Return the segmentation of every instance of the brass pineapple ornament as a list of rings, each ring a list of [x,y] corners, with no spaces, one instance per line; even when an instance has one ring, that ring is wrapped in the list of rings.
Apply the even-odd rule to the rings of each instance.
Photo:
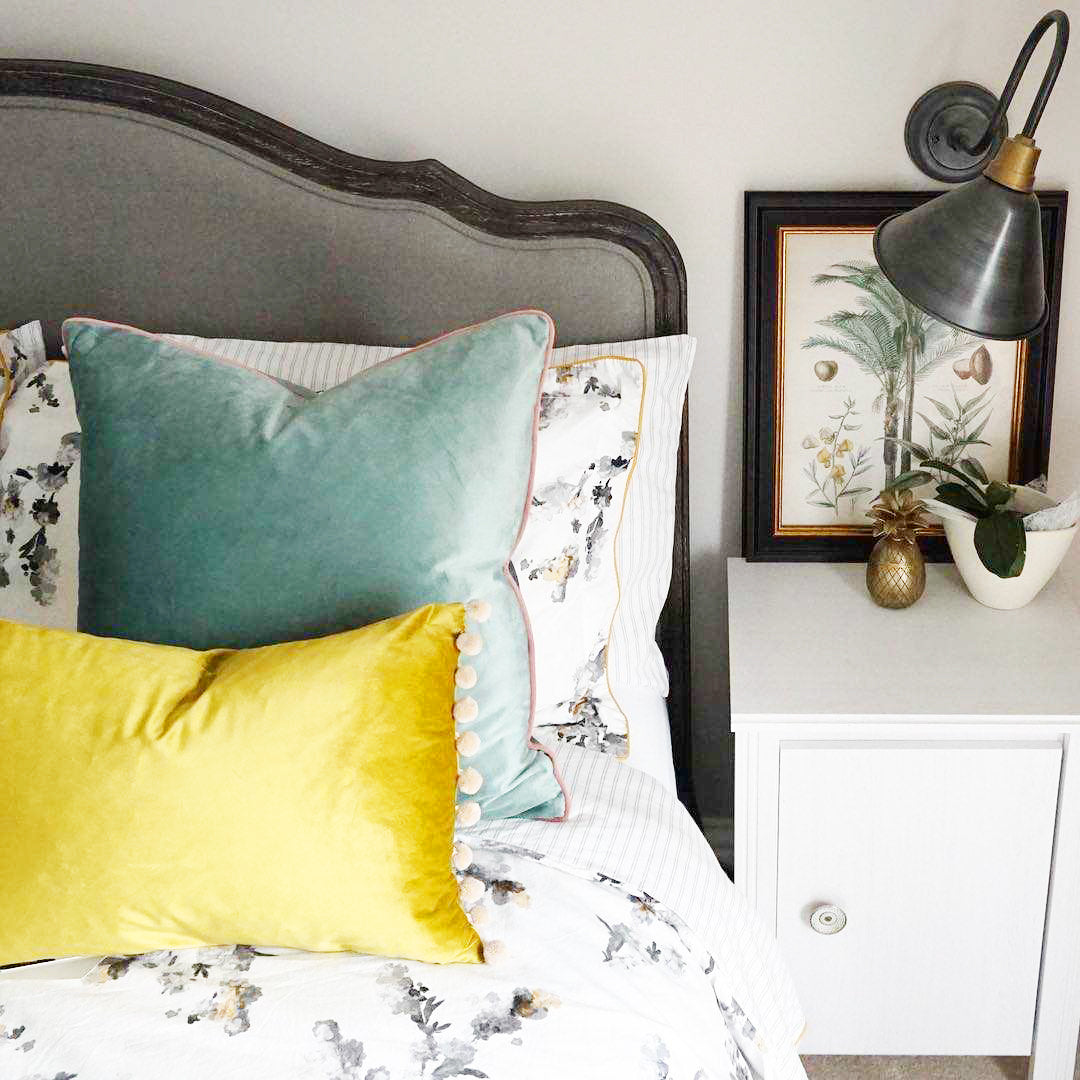
[[[870,554],[866,572],[867,588],[873,600],[882,607],[897,609],[908,607],[920,598],[925,588],[926,578],[925,563],[917,541],[917,533],[930,525],[924,516],[927,507],[909,491],[884,490],[867,515],[875,524],[874,535],[879,537]]]

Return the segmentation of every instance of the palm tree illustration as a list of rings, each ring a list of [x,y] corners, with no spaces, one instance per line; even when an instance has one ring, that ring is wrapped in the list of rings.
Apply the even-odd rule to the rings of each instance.
[[[884,444],[883,455],[887,486],[896,479],[898,445],[901,449],[901,473],[911,469],[911,448],[916,384],[929,373],[970,346],[977,339],[936,320],[913,306],[891,285],[875,262],[853,261],[831,265],[828,272],[813,276],[813,285],[844,283],[859,289],[858,310],[840,310],[816,323],[830,332],[812,335],[802,342],[802,349],[827,348],[847,356],[863,371],[877,379],[882,389],[872,404],[875,411],[883,411]]]

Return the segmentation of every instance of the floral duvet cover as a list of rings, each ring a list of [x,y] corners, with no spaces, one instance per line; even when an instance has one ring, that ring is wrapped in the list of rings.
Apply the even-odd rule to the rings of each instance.
[[[568,823],[509,821],[485,823],[461,837],[472,848],[473,916],[489,957],[484,966],[437,966],[383,957],[310,953],[245,945],[89,959],[71,976],[47,965],[0,974],[0,1077],[4,1080],[413,1080],[417,1078],[714,1080],[795,1080],[805,1077],[794,1048],[803,1022],[791,985],[772,941],[735,891],[684,809],[652,778],[611,758],[567,745],[557,757],[575,804]]]

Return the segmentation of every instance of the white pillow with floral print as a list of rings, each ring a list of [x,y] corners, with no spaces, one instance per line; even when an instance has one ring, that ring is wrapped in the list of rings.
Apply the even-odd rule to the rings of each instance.
[[[78,587],[78,480],[80,435],[67,363],[47,361],[40,323],[32,323],[0,335],[0,353],[10,381],[11,392],[0,426],[0,618],[45,626],[72,629],[76,627]]]
[[[631,358],[609,357],[554,366],[542,392],[537,455],[531,507],[524,532],[513,561],[533,631],[537,694],[536,725],[552,728],[550,735],[592,748],[626,754],[627,720],[613,696],[607,678],[606,652],[620,594],[614,544],[637,457],[645,377],[642,362]]]

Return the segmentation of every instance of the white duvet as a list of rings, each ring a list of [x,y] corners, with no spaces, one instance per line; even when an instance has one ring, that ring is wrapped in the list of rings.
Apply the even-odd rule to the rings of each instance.
[[[482,966],[436,966],[382,957],[307,953],[242,945],[86,961],[83,977],[59,977],[48,966],[0,977],[0,1079],[13,1080],[398,1080],[486,1077],[495,1080],[646,1078],[650,1080],[791,1080],[805,1076],[794,1049],[804,1021],[773,942],[732,886],[682,806],[650,777],[609,757],[566,746],[556,755],[574,802],[569,823],[490,822],[464,835],[475,855],[468,874],[483,883],[478,926],[490,961]]]

